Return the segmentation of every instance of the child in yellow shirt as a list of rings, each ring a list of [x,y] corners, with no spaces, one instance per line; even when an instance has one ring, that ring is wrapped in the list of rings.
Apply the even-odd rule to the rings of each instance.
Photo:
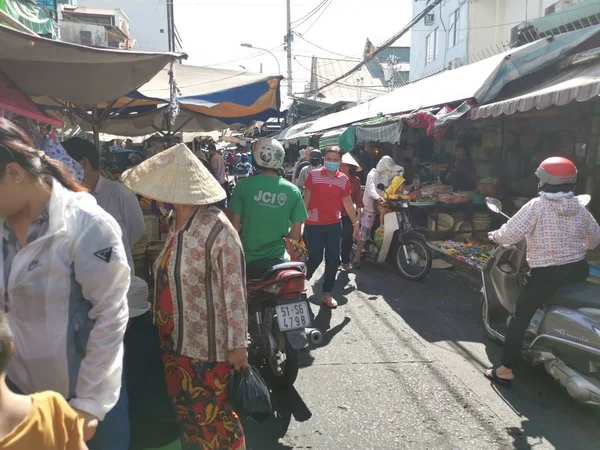
[[[15,394],[7,387],[5,373],[13,348],[12,337],[5,314],[0,311],[0,449],[5,450],[87,450],[83,435],[83,420],[68,404],[59,394],[48,391],[27,396]]]
[[[403,193],[406,180],[401,176],[394,176],[390,185],[384,192],[383,199],[379,204],[380,218],[380,226],[375,232],[374,240],[377,246],[381,247],[383,241],[384,231],[384,218],[387,213],[391,211],[390,205],[384,200],[389,200],[408,199],[408,196]]]

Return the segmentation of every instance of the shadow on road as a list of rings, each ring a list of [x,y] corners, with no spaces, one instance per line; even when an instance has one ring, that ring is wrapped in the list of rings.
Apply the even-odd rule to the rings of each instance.
[[[415,283],[400,278],[391,268],[380,265],[363,264],[356,276],[357,290],[363,292],[369,300],[373,297],[382,298],[423,339],[434,345],[446,344],[456,354],[471,364],[478,373],[501,360],[502,346],[489,340],[485,337],[481,316],[479,286],[472,278],[452,270],[433,270],[425,280]],[[598,427],[600,412],[596,409],[576,404],[560,386],[541,368],[523,366],[516,373],[517,380],[510,390],[489,385],[521,419],[521,427],[507,427],[506,432],[513,440],[513,449],[533,449],[543,438],[555,448],[597,449],[600,436]],[[485,346],[486,358],[474,354],[468,347],[467,343],[477,343]]]

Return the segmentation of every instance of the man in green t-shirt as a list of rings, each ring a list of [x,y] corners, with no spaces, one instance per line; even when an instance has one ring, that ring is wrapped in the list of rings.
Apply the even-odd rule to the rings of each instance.
[[[262,138],[255,143],[252,154],[254,163],[258,169],[258,175],[239,180],[233,192],[229,210],[233,224],[239,232],[241,228],[241,236],[246,258],[248,279],[257,278],[273,265],[284,261],[286,244],[284,238],[300,240],[302,222],[308,217],[299,188],[278,175],[283,163],[285,152],[281,144],[272,138]]]

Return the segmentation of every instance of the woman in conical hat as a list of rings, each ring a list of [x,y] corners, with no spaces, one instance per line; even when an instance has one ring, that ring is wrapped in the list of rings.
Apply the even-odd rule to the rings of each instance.
[[[122,182],[137,194],[174,206],[175,220],[162,252],[155,263],[156,284],[154,310],[162,351],[162,358],[168,390],[187,449],[207,449],[206,445],[218,440],[220,448],[245,449],[245,439],[240,421],[227,397],[227,385],[231,369],[242,370],[247,366],[247,314],[243,249],[237,233],[223,212],[212,205],[226,198],[226,193],[197,157],[182,143],[158,154],[123,174]]]

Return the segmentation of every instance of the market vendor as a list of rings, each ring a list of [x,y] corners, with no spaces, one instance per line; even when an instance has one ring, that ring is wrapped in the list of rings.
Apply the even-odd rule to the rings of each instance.
[[[473,191],[476,187],[476,171],[474,162],[465,144],[461,143],[458,143],[456,149],[456,159],[451,169],[440,174],[440,181],[444,184],[451,185],[454,191]]]

